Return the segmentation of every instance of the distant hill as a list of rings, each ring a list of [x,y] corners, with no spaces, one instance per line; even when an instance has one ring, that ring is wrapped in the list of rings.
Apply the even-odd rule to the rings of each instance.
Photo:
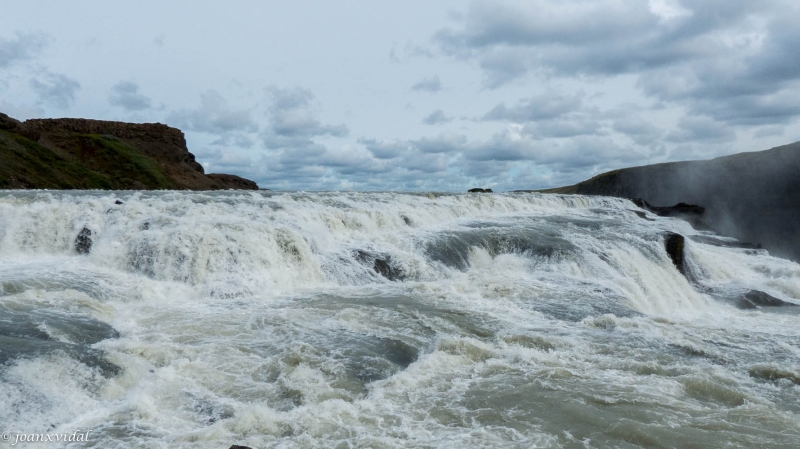
[[[58,119],[37,119],[20,122],[0,112],[0,189],[100,189],[123,190],[177,189],[200,190],[235,189],[258,189],[257,183],[234,175],[218,174],[205,175],[202,167],[188,150],[184,136],[180,130],[161,124],[135,124],[118,122],[68,118]]]
[[[706,208],[706,223],[717,231],[744,241],[761,243],[771,254],[800,261],[800,142],[763,151],[742,153],[709,160],[666,163],[616,170],[599,175],[575,185],[548,190],[544,192],[611,196],[631,198],[642,198],[653,205],[666,206],[682,202],[701,205]]]

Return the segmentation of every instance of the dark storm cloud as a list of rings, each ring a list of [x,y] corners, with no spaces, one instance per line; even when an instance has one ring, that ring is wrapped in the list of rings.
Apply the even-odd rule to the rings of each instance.
[[[418,91],[431,92],[437,92],[443,89],[441,82],[438,76],[435,76],[431,78],[426,78],[418,82],[412,86],[412,90]]]
[[[729,124],[749,126],[789,122],[800,114],[800,59],[796,56],[800,43],[800,8],[788,0],[748,1],[743,0],[694,2],[686,0],[668,3],[665,12],[652,7],[650,2],[602,0],[564,3],[544,0],[535,0],[527,2],[476,1],[453,26],[441,29],[433,39],[443,53],[462,60],[474,62],[484,71],[486,87],[496,88],[513,81],[525,79],[532,74],[548,77],[611,77],[628,74],[638,77],[637,86],[647,95],[661,101],[685,107],[689,115],[706,115]]]
[[[112,87],[109,97],[109,103],[115,106],[119,106],[128,111],[140,111],[152,108],[151,99],[139,93],[139,87],[136,83],[128,81],[121,81]]]
[[[0,68],[8,67],[15,62],[27,60],[34,58],[46,45],[48,41],[48,37],[41,33],[17,33],[15,37],[10,39],[0,37]]]
[[[422,120],[422,123],[429,125],[433,125],[444,124],[452,121],[452,118],[445,115],[443,111],[439,109],[434,111]]]
[[[76,98],[76,93],[81,87],[77,81],[64,75],[50,72],[47,72],[39,78],[33,78],[29,80],[29,84],[41,103],[53,106],[59,109],[67,109],[73,104]]]
[[[251,111],[246,109],[236,110],[231,109],[226,99],[215,90],[210,90],[201,94],[200,106],[194,109],[183,109],[172,112],[167,119],[170,124],[182,129],[224,136],[237,132],[250,133],[258,131],[258,126],[251,116]]]

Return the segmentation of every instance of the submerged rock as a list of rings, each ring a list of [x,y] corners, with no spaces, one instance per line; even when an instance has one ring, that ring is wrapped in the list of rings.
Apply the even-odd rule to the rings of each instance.
[[[750,290],[739,297],[740,301],[743,300],[753,305],[753,307],[772,307],[793,306],[797,306],[796,304],[790,303],[774,297],[764,292],[755,290]]]
[[[405,279],[405,276],[401,268],[397,267],[392,262],[391,255],[375,254],[362,250],[356,250],[355,255],[356,259],[365,264],[369,265],[371,264],[374,271],[378,274],[391,281],[401,281]]]
[[[75,246],[74,244],[75,251],[79,254],[89,254],[91,250],[93,243],[92,237],[92,232],[87,227],[83,227],[83,228],[78,234],[75,240]]]
[[[736,240],[729,240],[713,236],[699,235],[688,236],[693,241],[719,247],[739,248],[748,249],[762,249],[762,245],[759,243],[743,242]]]
[[[675,266],[682,274],[686,275],[685,262],[685,237],[676,233],[666,233],[664,244],[667,253]]]

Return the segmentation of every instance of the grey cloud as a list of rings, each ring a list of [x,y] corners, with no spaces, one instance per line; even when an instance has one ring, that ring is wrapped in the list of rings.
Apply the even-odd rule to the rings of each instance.
[[[484,115],[483,120],[500,120],[521,123],[538,120],[554,118],[581,109],[584,95],[583,93],[579,93],[572,96],[565,96],[552,93],[546,93],[527,99],[522,99],[513,107],[506,107],[505,103],[500,104]]]
[[[756,129],[754,133],[754,137],[759,138],[778,136],[784,135],[785,131],[785,127],[780,125],[772,125],[770,126],[764,126]]]
[[[407,142],[394,140],[392,141],[383,140],[379,141],[375,139],[365,139],[363,138],[358,140],[359,143],[365,146],[368,151],[376,158],[381,159],[391,159],[399,156],[409,151],[410,146]]]
[[[600,119],[588,116],[569,116],[548,120],[538,121],[534,123],[524,124],[523,133],[536,139],[559,138],[567,138],[586,135],[600,135],[604,134],[603,127],[603,123]]]
[[[29,84],[41,103],[48,104],[60,109],[67,109],[73,104],[76,98],[76,93],[81,87],[77,81],[62,74],[47,72],[41,79],[33,78],[29,80]]]
[[[482,55],[479,59],[479,64],[485,73],[484,83],[486,87],[493,89],[509,83],[513,81],[522,79],[528,74],[529,68],[528,56],[526,52],[520,50],[515,48],[502,48]]]
[[[201,94],[200,106],[195,109],[183,109],[175,111],[168,116],[168,121],[179,128],[223,136],[230,133],[241,132],[250,133],[258,131],[258,126],[252,118],[249,109],[235,110],[231,109],[226,99],[215,90],[210,90]]]
[[[677,129],[669,133],[666,137],[668,141],[680,143],[696,143],[700,142],[709,143],[721,143],[733,141],[736,137],[735,131],[724,123],[716,121],[710,117],[702,116],[685,116],[679,121]]]
[[[44,109],[36,105],[20,104],[18,105],[10,103],[4,100],[0,100],[0,111],[16,119],[23,121],[32,118],[39,118],[45,115]]]
[[[443,89],[441,82],[438,76],[435,76],[431,78],[426,78],[420,81],[412,86],[412,90],[418,91],[431,92],[437,92]]]
[[[0,68],[7,67],[17,61],[29,60],[36,56],[47,44],[49,39],[44,33],[17,33],[15,38],[9,39],[0,37]]]
[[[613,129],[618,132],[625,134],[637,143],[641,145],[648,145],[653,143],[660,139],[664,134],[662,130],[648,122],[647,122],[640,117],[635,115],[631,115],[618,118],[613,122]]]
[[[267,122],[259,134],[262,145],[267,151],[259,163],[267,167],[257,178],[259,184],[278,188],[313,189],[338,189],[349,188],[350,184],[346,180],[356,174],[368,175],[384,171],[383,161],[370,156],[371,150],[350,146],[343,146],[334,150],[316,141],[317,138],[344,137],[348,136],[348,129],[344,124],[334,125],[323,124],[318,118],[318,108],[312,103],[314,96],[310,91],[298,87],[285,89],[270,87],[265,90],[267,97]],[[367,146],[380,147],[381,143],[374,141],[366,141]]]
[[[429,125],[434,125],[447,123],[453,120],[447,116],[446,116],[442,110],[436,110],[432,112],[432,113],[422,120],[422,123]]]
[[[410,142],[415,148],[424,153],[450,153],[459,151],[464,148],[467,142],[467,137],[460,134],[449,132],[445,132],[433,138],[423,138]]]
[[[744,0],[692,2],[688,0],[676,0],[672,5],[683,13],[663,16],[647,2],[606,0],[567,3],[548,0],[524,1],[478,1],[471,4],[463,18],[451,27],[440,30],[433,39],[443,54],[476,64],[484,70],[486,87],[493,88],[527,77],[532,73],[545,77],[610,77],[631,74],[638,78],[637,86],[647,95],[661,102],[685,108],[691,115],[706,115],[733,125],[754,126],[788,122],[800,115],[800,62],[796,49],[800,47],[800,10],[789,0],[748,1]]]
[[[246,133],[227,133],[222,135],[211,143],[212,145],[223,146],[230,146],[232,145],[238,148],[252,148],[255,144],[254,140]]]
[[[267,89],[267,93],[270,98],[270,104],[268,108],[268,125],[262,133],[262,140],[267,148],[281,148],[314,147],[312,138],[321,136],[344,137],[348,135],[348,129],[344,124],[336,125],[324,125],[317,119],[315,110],[311,102],[313,95],[310,91],[301,88],[283,89],[272,87]]]
[[[136,83],[129,81],[122,81],[111,87],[109,98],[110,105],[119,106],[128,111],[137,111],[151,109],[151,99],[138,92],[139,87]]]

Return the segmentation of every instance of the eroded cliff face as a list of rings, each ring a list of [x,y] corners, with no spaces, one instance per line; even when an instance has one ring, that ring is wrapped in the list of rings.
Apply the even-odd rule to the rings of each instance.
[[[202,167],[188,149],[183,132],[162,124],[140,124],[72,118],[52,119],[37,119],[20,122],[0,112],[0,188],[125,189],[180,189],[203,190],[232,189],[257,189],[255,182],[233,175],[205,175]]]

